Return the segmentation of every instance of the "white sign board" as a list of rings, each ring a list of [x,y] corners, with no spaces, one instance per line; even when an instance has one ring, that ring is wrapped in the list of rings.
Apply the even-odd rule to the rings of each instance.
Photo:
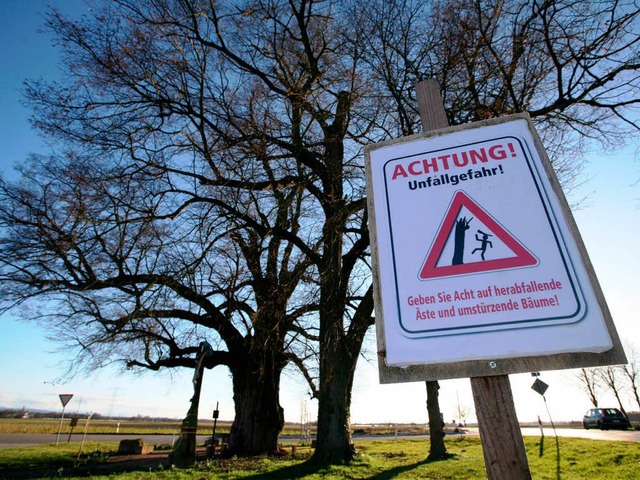
[[[407,141],[377,144],[367,149],[370,223],[374,240],[373,252],[377,283],[376,319],[384,333],[385,358],[387,366],[399,366],[540,356],[560,353],[583,352],[600,353],[611,349],[613,344],[594,288],[562,203],[545,166],[544,152],[539,152],[528,117],[520,116],[511,120],[443,131],[433,136],[410,137]]]

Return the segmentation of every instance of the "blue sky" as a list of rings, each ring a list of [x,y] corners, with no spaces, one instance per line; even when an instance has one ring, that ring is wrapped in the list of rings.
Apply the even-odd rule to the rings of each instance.
[[[58,393],[73,393],[74,397],[67,407],[67,411],[96,411],[104,415],[159,415],[180,418],[186,413],[191,392],[190,372],[151,374],[137,373],[124,375],[114,368],[70,377],[66,376],[64,362],[71,359],[56,351],[57,345],[46,339],[46,330],[4,314],[0,319],[0,406],[61,409]],[[640,251],[638,244],[640,225],[640,165],[635,159],[636,142],[627,149],[617,152],[591,151],[584,175],[585,183],[572,194],[570,202],[586,197],[575,217],[622,340],[640,348],[638,277],[640,270]],[[47,36],[36,33],[47,5],[52,5],[73,16],[80,15],[90,7],[80,0],[0,0],[0,106],[0,171],[10,178],[12,165],[23,161],[29,152],[46,152],[46,145],[29,126],[29,111],[21,106],[19,92],[23,78],[57,78],[57,53]],[[366,358],[359,365],[353,392],[352,418],[353,422],[426,422],[424,383],[389,385],[378,385],[373,341],[366,345]],[[586,395],[578,389],[573,372],[544,372],[541,378],[550,385],[546,398],[554,420],[579,419],[589,405]],[[205,372],[200,416],[205,417],[220,401],[221,419],[233,418],[231,384],[225,369]],[[541,398],[529,388],[533,379],[528,374],[510,376],[519,420],[534,420],[539,415],[546,420],[547,414]],[[442,381],[441,406],[446,420],[455,418],[456,404],[474,410],[468,380]],[[299,421],[301,402],[307,399],[306,388],[300,379],[287,377],[283,381],[282,402],[287,420]],[[310,402],[308,407],[314,417],[315,403]]]

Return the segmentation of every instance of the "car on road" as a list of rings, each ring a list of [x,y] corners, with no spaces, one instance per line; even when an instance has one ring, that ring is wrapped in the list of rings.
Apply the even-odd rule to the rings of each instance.
[[[583,418],[583,426],[585,429],[594,428],[598,428],[602,430],[613,429],[620,429],[625,430],[630,427],[630,423],[626,416],[617,408],[593,408],[586,412]]]

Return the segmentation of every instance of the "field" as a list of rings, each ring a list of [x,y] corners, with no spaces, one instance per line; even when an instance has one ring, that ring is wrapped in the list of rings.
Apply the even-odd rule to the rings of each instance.
[[[95,443],[85,445],[83,457],[77,459],[79,444],[70,444],[0,450],[0,478],[53,478],[62,479],[90,475],[95,480],[120,480],[227,479],[295,479],[316,480],[321,478],[331,480],[346,479],[486,479],[480,441],[476,438],[459,437],[447,439],[447,447],[452,459],[430,463],[425,462],[429,442],[422,439],[408,440],[375,440],[356,443],[359,453],[356,459],[349,465],[335,466],[313,469],[304,462],[311,454],[310,447],[299,447],[294,457],[291,453],[291,445],[282,445],[288,454],[278,457],[203,461],[194,469],[181,470],[160,464],[165,456],[158,456],[155,464],[117,463],[114,454],[117,444]],[[637,444],[625,442],[608,442],[560,438],[561,461],[557,465],[555,442],[547,438],[541,457],[539,440],[531,437],[525,439],[533,479],[626,479],[637,478],[640,461],[640,451]]]
[[[87,433],[132,434],[171,434],[180,431],[180,421],[127,420],[92,419],[89,423]],[[28,419],[13,419],[1,418],[0,423],[0,434],[11,433],[38,434],[57,433],[60,422],[60,418]],[[213,422],[200,422],[198,434],[211,434]],[[218,422],[216,432],[221,434],[228,433],[230,426],[230,422]],[[61,431],[62,435],[71,431],[71,419],[65,416]],[[78,433],[84,431],[86,419],[80,418],[74,432]]]
[[[86,433],[107,434],[171,434],[180,432],[180,421],[152,420],[117,420],[97,419],[90,422]],[[30,419],[0,418],[0,434],[12,433],[35,434],[56,434],[59,426],[59,418]],[[399,434],[427,434],[427,427],[423,424],[408,424],[404,425],[352,425],[353,434],[374,434],[383,435],[394,434],[397,430]],[[285,424],[282,434],[284,436],[298,436],[301,432],[300,424]],[[198,434],[211,434],[213,426],[212,420],[199,420]],[[216,435],[222,435],[229,432],[231,421],[218,421],[216,428]],[[64,436],[71,431],[70,418],[64,417],[61,432]],[[84,431],[85,419],[81,418],[74,430],[76,434]],[[315,435],[315,426],[309,426],[309,434]]]

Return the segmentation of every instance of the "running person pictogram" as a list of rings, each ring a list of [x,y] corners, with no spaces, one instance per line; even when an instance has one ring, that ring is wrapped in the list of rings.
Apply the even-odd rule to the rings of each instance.
[[[484,262],[485,258],[485,254],[488,247],[493,249],[493,243],[487,239],[493,236],[482,231],[478,229],[475,236],[476,240],[482,244],[480,246],[474,249],[471,253],[475,253],[476,251],[480,251],[481,257]]]

